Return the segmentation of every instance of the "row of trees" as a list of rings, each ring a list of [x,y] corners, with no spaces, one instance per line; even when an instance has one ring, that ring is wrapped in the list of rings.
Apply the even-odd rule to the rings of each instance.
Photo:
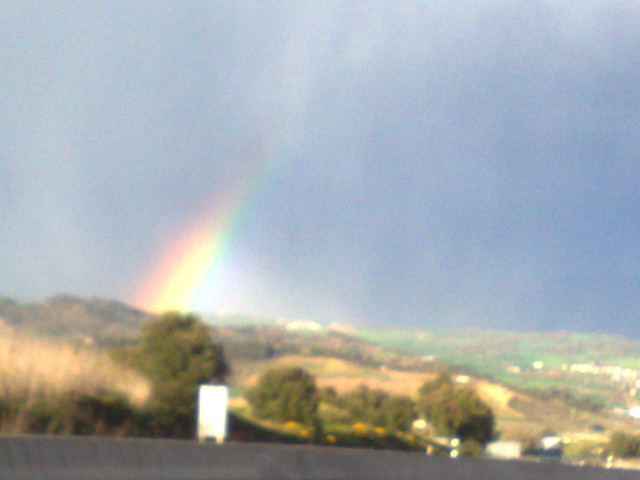
[[[384,428],[393,432],[405,432],[410,431],[413,422],[417,417],[414,403],[409,396],[401,395],[394,395],[382,389],[372,389],[363,384],[352,391],[340,395],[331,387],[322,390],[322,399],[328,404],[336,407],[346,414],[347,419],[353,422],[358,422]]]
[[[491,410],[471,388],[456,385],[448,374],[442,374],[433,381],[427,382],[419,389],[416,401],[405,395],[393,395],[381,389],[371,389],[363,384],[353,391],[340,395],[333,389],[318,390],[314,377],[299,367],[283,367],[267,371],[261,376],[257,385],[247,394],[255,416],[280,422],[293,421],[316,427],[319,423],[318,408],[321,400],[347,413],[349,420],[353,422],[361,422],[384,428],[390,431],[403,432],[409,431],[415,419],[422,417],[428,421],[436,434],[459,438],[463,441],[472,440],[483,445],[493,437],[494,416]]]

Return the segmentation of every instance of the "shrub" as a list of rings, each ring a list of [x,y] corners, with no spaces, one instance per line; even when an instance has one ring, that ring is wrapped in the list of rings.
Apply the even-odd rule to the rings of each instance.
[[[371,389],[365,385],[360,385],[357,389],[337,398],[335,402],[345,408],[353,420],[369,423],[375,426],[385,428],[390,431],[397,432],[410,430],[412,423],[416,419],[415,405],[409,397],[400,395],[393,395],[381,389]]]
[[[635,457],[640,455],[640,437],[626,434],[622,432],[614,432],[611,436],[610,440],[606,448],[608,454],[621,458]]]
[[[131,404],[141,407],[146,404],[151,392],[149,381],[131,368],[127,368],[111,359],[106,353],[71,345],[64,342],[4,332],[0,337],[0,398],[10,402],[19,402],[25,405],[52,402],[69,394],[81,392],[92,395],[101,395],[106,392],[125,397]]]
[[[4,331],[0,337],[0,432],[12,434],[25,432],[46,433],[74,433],[80,430],[84,433],[101,433],[116,434],[129,428],[118,424],[109,408],[126,410],[132,415],[133,409],[139,409],[145,406],[151,391],[149,382],[136,371],[119,364],[103,352],[68,344],[60,340],[45,339]],[[101,414],[104,419],[102,426],[74,427],[75,418],[80,415],[77,408],[85,402],[83,408],[87,406],[88,399],[92,399],[96,408],[100,403],[104,408]],[[118,427],[111,430],[107,428],[112,424]]]

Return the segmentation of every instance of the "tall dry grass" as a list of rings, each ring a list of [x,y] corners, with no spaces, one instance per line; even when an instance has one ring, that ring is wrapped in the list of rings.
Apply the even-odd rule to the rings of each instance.
[[[152,393],[149,381],[133,370],[119,365],[105,353],[80,346],[75,346],[63,341],[21,335],[5,329],[0,329],[0,398],[19,402],[26,407],[38,403],[51,403],[68,394],[78,394],[99,395],[113,393],[123,396],[134,406],[143,407]]]

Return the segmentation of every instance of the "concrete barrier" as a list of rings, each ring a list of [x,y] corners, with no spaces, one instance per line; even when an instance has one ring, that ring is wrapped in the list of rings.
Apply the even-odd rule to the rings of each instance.
[[[518,461],[500,461],[481,459],[452,459],[445,457],[430,457],[417,453],[326,447],[232,443],[220,445],[182,441],[139,439],[113,439],[90,437],[63,437],[21,436],[17,437],[0,437],[0,479],[31,480],[63,479],[68,480],[324,480],[452,480],[546,480],[551,479],[564,480],[628,480],[640,478],[637,472],[581,467],[572,467],[551,463],[538,464]]]

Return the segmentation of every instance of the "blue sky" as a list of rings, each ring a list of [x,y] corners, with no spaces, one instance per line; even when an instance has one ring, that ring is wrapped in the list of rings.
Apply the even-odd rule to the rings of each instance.
[[[97,4],[40,2],[36,5],[0,3],[0,225],[0,294],[31,302],[62,292],[130,301],[149,266],[213,200],[221,202],[239,178],[258,165],[258,194],[247,202],[244,223],[231,244],[228,261],[234,268],[222,289],[231,296],[214,291],[197,306],[201,309],[374,325],[438,328],[475,326],[508,329],[601,331],[639,336],[640,178],[640,4],[620,1],[434,1],[428,2],[233,2],[175,1]],[[247,145],[254,145],[255,158],[247,158]]]

